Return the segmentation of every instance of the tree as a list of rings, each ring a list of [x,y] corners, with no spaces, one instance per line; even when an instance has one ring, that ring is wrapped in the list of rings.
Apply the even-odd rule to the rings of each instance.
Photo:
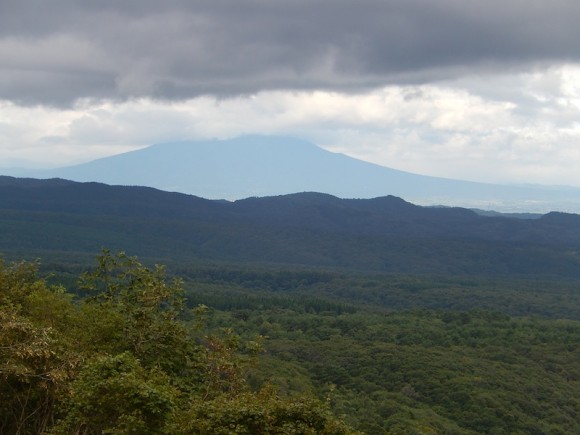
[[[153,369],[149,370],[144,369],[134,355],[128,352],[113,356],[101,356],[92,360],[83,367],[78,376],[71,385],[71,392],[64,408],[64,417],[52,430],[56,433],[94,434],[111,433],[132,433],[145,434],[166,433],[165,429],[175,410],[179,394],[171,384],[169,377],[162,371]]]
[[[0,416],[0,433],[41,433],[54,422],[54,412],[60,397],[64,392],[80,362],[78,355],[72,350],[65,335],[60,333],[67,328],[67,319],[74,310],[67,295],[58,287],[48,287],[44,281],[37,278],[37,263],[18,263],[7,266],[0,260]]]
[[[239,433],[317,433],[340,434],[349,433],[349,428],[332,416],[325,404],[314,398],[281,399],[271,387],[254,393],[248,386],[242,368],[241,341],[231,329],[224,337],[211,336],[199,341],[194,340],[193,329],[183,317],[186,312],[180,280],[166,281],[164,267],[147,268],[134,257],[104,251],[98,259],[97,269],[81,277],[82,288],[90,292],[91,297],[77,302],[61,288],[48,286],[44,280],[37,278],[37,264],[21,263],[10,266],[0,265],[0,433],[74,433],[78,434],[125,433],[231,433],[233,429]],[[248,347],[259,351],[259,343],[249,342]]]

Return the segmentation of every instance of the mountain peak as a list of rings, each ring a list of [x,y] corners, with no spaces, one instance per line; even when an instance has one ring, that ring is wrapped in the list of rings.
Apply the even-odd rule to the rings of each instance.
[[[503,186],[446,179],[413,174],[363,161],[323,149],[305,140],[287,137],[249,135],[225,140],[216,139],[170,142],[74,166],[48,171],[33,171],[25,175],[41,178],[62,178],[78,181],[93,181],[116,185],[139,185],[215,199],[235,200],[251,197],[275,196],[300,192],[321,192],[341,198],[372,198],[393,195],[420,205],[438,205],[459,206],[501,211],[522,212],[547,212],[552,210],[580,212],[580,189],[567,189]]]

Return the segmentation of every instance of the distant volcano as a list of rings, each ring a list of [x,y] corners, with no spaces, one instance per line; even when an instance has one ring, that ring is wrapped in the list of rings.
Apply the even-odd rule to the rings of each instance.
[[[309,142],[292,138],[261,136],[244,136],[235,139],[174,142],[154,145],[147,148],[64,168],[40,171],[4,171],[5,175],[45,178],[57,177],[77,181],[93,181],[116,185],[137,185],[196,195],[204,198],[232,200],[256,196],[268,196],[311,191],[331,194],[343,198],[370,198],[388,195],[395,195],[417,204],[459,206],[501,211],[544,212],[554,210],[578,213],[580,209],[580,188],[570,188],[535,186],[520,187],[470,182],[418,175],[381,166],[327,151]]]

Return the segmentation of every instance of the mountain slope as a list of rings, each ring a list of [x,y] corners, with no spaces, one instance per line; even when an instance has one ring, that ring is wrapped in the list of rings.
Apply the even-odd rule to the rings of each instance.
[[[427,208],[414,205],[392,196],[365,200],[344,200],[326,194],[306,193],[274,197],[254,198],[232,202],[206,200],[183,194],[165,192],[149,188],[112,186],[95,183],[78,183],[60,180],[31,180],[0,177],[0,251],[9,256],[41,256],[56,252],[66,256],[91,255],[105,247],[168,263],[198,261],[243,262],[319,266],[398,273],[433,273],[526,276],[552,275],[580,277],[580,216],[554,213],[530,220],[482,216],[462,208]]]
[[[247,136],[234,139],[167,143],[74,166],[47,171],[31,171],[11,174],[41,178],[56,177],[78,181],[91,181],[121,185],[137,185],[190,194],[212,199],[240,199],[255,196],[268,196],[309,191],[323,192],[343,198],[370,198],[389,195],[399,196],[418,204],[452,205],[504,211],[523,211],[546,212],[552,210],[580,212],[580,188],[517,187],[468,182],[417,175],[380,166],[324,150],[308,142],[289,138],[254,136]]]

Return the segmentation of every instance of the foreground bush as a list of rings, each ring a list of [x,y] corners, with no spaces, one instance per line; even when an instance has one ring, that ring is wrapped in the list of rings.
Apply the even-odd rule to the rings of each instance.
[[[182,289],[179,281],[167,282],[162,266],[150,269],[124,254],[114,256],[106,251],[98,258],[98,268],[82,277],[81,286],[91,296],[77,302],[62,288],[48,285],[46,281],[38,278],[36,264],[24,263],[7,265],[0,261],[0,433],[77,433],[81,434],[122,433],[315,433],[342,434],[352,432],[331,414],[325,404],[313,398],[282,399],[269,387],[257,392],[249,390],[241,369],[251,356],[242,353],[236,335],[229,334],[222,338],[201,336],[187,321]]]

